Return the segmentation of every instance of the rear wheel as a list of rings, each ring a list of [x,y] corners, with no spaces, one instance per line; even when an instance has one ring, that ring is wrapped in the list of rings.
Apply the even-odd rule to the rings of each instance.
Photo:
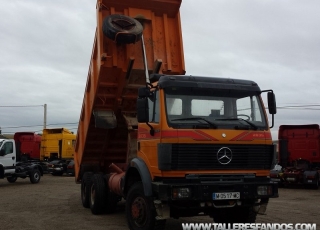
[[[36,183],[40,183],[39,182],[41,178],[41,174],[39,170],[38,169],[34,169],[30,174],[29,176],[30,178],[30,182],[34,184]]]
[[[314,190],[315,188],[317,190],[319,187],[319,175],[316,175],[316,183],[312,186]]]
[[[92,179],[93,173],[91,172],[85,172],[82,178],[81,183],[81,200],[84,208],[90,208],[90,191],[92,184]]]
[[[16,182],[17,178],[18,177],[13,176],[11,177],[7,177],[7,181],[11,183],[12,183]]]
[[[96,215],[103,213],[105,211],[107,198],[107,188],[106,183],[104,179],[102,174],[94,174],[93,177],[91,189],[90,198],[90,208],[92,213]]]
[[[153,201],[153,197],[146,197],[144,194],[143,186],[141,182],[137,182],[131,187],[128,192],[126,204],[126,213],[128,224],[130,229],[135,230],[139,230],[164,229],[165,225],[165,220],[156,220],[156,212]]]

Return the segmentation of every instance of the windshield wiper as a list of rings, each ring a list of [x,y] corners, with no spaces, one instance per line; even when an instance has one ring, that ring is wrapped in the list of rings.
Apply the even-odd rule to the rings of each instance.
[[[198,117],[191,117],[187,118],[181,118],[173,119],[170,121],[175,121],[190,120],[202,120],[206,122],[214,128],[217,128],[217,125],[211,122],[204,118]]]
[[[240,118],[223,118],[221,119],[215,119],[218,120],[232,120],[239,121],[243,121],[250,125],[250,126],[254,128],[254,130],[257,130],[258,128],[258,126],[257,126],[253,123],[247,120]]]

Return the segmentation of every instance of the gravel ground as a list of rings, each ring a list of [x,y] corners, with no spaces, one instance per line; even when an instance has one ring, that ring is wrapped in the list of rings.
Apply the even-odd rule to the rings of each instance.
[[[0,180],[0,229],[13,230],[55,230],[59,229],[104,230],[108,229],[117,230],[123,230],[128,229],[125,217],[124,207],[124,202],[120,202],[118,206],[117,212],[111,215],[102,215],[96,216],[92,215],[90,210],[82,207],[80,196],[80,185],[76,184],[73,177],[63,176],[62,177],[45,174],[41,179],[40,184],[31,184],[28,178],[24,179],[19,179],[13,184],[8,183],[7,180]],[[267,215],[258,215],[256,223],[316,223],[320,229],[320,190],[313,190],[296,187],[294,188],[280,188],[280,198],[271,199],[268,206]],[[170,219],[167,222],[166,229],[182,229],[181,224],[188,222],[213,222],[209,217],[195,217],[193,218],[182,218],[178,220]]]

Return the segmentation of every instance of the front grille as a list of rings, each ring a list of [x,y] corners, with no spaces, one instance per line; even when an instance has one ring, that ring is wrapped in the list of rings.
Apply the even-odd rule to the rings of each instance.
[[[201,170],[224,169],[270,169],[272,164],[273,156],[273,150],[274,150],[272,145],[229,145],[185,144],[172,144],[171,161],[171,170],[185,170],[196,169]],[[232,152],[232,160],[227,164],[223,164],[219,163],[217,156],[217,152],[224,147],[229,148]]]

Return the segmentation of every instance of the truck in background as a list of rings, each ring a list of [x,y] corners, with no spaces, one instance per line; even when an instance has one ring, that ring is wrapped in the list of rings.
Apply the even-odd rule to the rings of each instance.
[[[16,144],[14,139],[0,139],[0,179],[7,178],[8,182],[12,183],[16,182],[18,177],[25,179],[27,177],[29,177],[31,183],[38,183],[43,173],[42,167],[38,164],[33,162],[34,163],[28,162],[17,162],[18,157]]]
[[[17,150],[16,148],[17,154],[17,161],[39,160],[40,160],[40,154],[41,136],[33,132],[16,132],[14,135],[14,139],[16,144]]]
[[[136,230],[164,228],[166,219],[202,215],[210,215],[216,223],[254,223],[257,213],[265,214],[269,198],[279,197],[277,183],[271,181],[269,177],[270,170],[274,165],[274,149],[266,113],[261,94],[267,92],[269,113],[272,114],[272,128],[276,111],[275,97],[272,90],[262,91],[256,83],[248,80],[185,76],[185,71],[179,9],[182,0],[135,1],[123,0],[97,0],[97,27],[80,118],[74,157],[76,182],[81,184],[81,198],[83,206],[90,209],[93,214],[108,213],[114,212],[118,201],[124,198],[126,202],[126,216],[129,228]]]
[[[318,124],[310,124],[308,125],[280,125],[278,133],[279,165],[282,167],[277,170],[271,170],[270,176],[273,181],[277,181],[280,185],[297,184],[301,184],[318,189],[319,185],[320,176],[320,129]]]
[[[43,129],[43,132],[41,142],[41,147],[40,156],[42,160],[48,162],[47,167],[48,172],[55,176],[56,175],[62,176],[66,172],[69,176],[68,170],[69,162],[73,161],[74,153],[74,148],[76,139],[76,135],[72,133],[72,132],[65,128],[53,128],[51,129]]]
[[[72,132],[65,128],[52,128],[50,129],[43,129],[42,137],[41,142],[40,159],[44,161],[61,160],[72,160],[74,156],[74,148],[76,137],[76,135],[72,133]]]

